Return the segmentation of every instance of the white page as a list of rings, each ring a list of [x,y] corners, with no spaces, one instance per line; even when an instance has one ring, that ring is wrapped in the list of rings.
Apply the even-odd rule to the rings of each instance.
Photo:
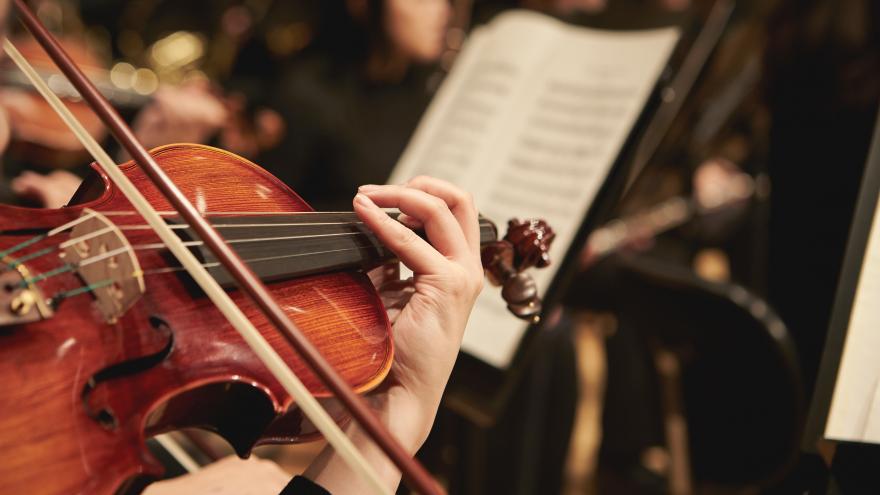
[[[472,34],[453,69],[439,90],[389,179],[390,183],[403,182],[416,175],[425,174],[459,184],[472,183],[474,174],[495,153],[494,144],[518,110],[512,103],[522,99],[521,93],[527,89],[529,72],[557,35],[557,21],[535,15],[540,22],[535,23],[533,15],[517,13],[502,16],[508,21],[479,28]]]
[[[880,443],[880,358],[880,208],[875,213],[854,299],[840,365],[825,432],[827,439]]]
[[[390,180],[398,183],[421,173],[446,179],[473,193],[481,212],[503,228],[509,218],[545,218],[558,234],[550,254],[553,260],[562,259],[644,105],[679,37],[676,28],[633,32],[611,32],[569,26],[546,16],[522,11],[503,14],[477,35],[476,43],[465,46],[462,63],[456,66],[435,99]],[[528,325],[509,314],[497,288],[487,288],[477,301],[461,349],[502,369],[508,365]],[[465,81],[500,81],[505,89],[489,92],[490,98],[470,88]],[[543,295],[555,275],[557,265],[532,272]],[[468,127],[449,116],[473,113],[481,124]],[[486,79],[486,70],[494,74]]]

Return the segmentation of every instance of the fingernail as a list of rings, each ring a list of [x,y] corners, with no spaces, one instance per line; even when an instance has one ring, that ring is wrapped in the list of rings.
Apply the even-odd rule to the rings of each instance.
[[[376,190],[379,186],[372,184],[367,184],[359,187],[358,190],[361,192],[367,192],[371,191]]]
[[[401,213],[397,218],[399,222],[411,228],[416,229],[422,227],[421,222],[410,216],[405,214]]]
[[[366,195],[359,193],[355,195],[354,201],[355,203],[364,207],[373,207],[376,205]]]

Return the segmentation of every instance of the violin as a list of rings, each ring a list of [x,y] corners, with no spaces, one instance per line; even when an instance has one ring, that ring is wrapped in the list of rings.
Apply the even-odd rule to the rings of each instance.
[[[68,168],[85,163],[88,155],[76,137],[43,99],[27,83],[18,70],[7,61],[0,70],[0,80],[4,81],[0,92],[0,104],[8,114],[12,127],[12,140],[9,152],[19,158],[41,166],[51,165],[55,168]],[[60,89],[67,105],[91,135],[100,142],[106,135],[106,129],[101,121],[62,77],[45,75],[53,87]],[[74,38],[65,38],[64,43],[69,48],[72,57],[92,77],[98,73],[106,72],[106,68],[96,56],[81,42]],[[44,71],[53,63],[32,37],[20,37],[13,42],[38,70]]]
[[[110,493],[141,486],[141,480],[157,472],[141,442],[147,432],[159,432],[180,424],[200,425],[226,435],[239,450],[260,441],[296,440],[310,435],[309,423],[322,432],[348,466],[378,493],[388,493],[388,487],[332,419],[342,415],[331,407],[330,390],[372,440],[403,473],[404,480],[422,493],[442,493],[434,481],[386,430],[355,392],[375,386],[390,364],[391,349],[379,353],[378,343],[391,341],[373,330],[388,325],[378,298],[360,270],[350,271],[352,260],[335,256],[351,250],[375,254],[355,260],[359,268],[383,260],[365,232],[326,232],[321,228],[354,223],[343,218],[307,215],[308,206],[282,184],[251,163],[228,152],[192,145],[173,146],[151,155],[22,0],[13,1],[23,22],[138,165],[116,166],[10,41],[4,41],[4,49],[99,163],[101,181],[89,180],[67,209],[34,211],[18,208],[1,211],[9,221],[0,227],[4,315],[0,323],[5,371],[19,379],[4,388],[3,447],[13,437],[21,457],[0,472],[4,484],[17,491]],[[541,221],[514,222],[506,241],[494,241],[482,257],[492,280],[503,283],[505,300],[518,315],[534,322],[541,309],[533,281],[518,272],[529,264],[546,265],[553,232]],[[237,241],[252,247],[270,241],[313,242],[293,257],[319,256],[319,266],[275,268],[265,283],[218,232],[219,228],[296,227],[320,229],[272,238],[246,237]],[[351,364],[347,343],[365,339],[370,351],[365,364]],[[248,414],[263,431],[230,423],[229,411],[249,411],[252,400],[257,411]],[[222,265],[242,292],[226,289],[206,269]],[[181,325],[200,326],[206,333],[197,346],[177,328]],[[323,240],[353,237],[356,244],[327,250]],[[255,394],[264,393],[274,413],[261,415]],[[315,329],[331,323],[331,341],[323,341]],[[300,216],[283,218],[280,225],[259,220],[298,212]],[[222,369],[222,364],[255,364],[257,369]],[[64,304],[87,294],[94,304]],[[279,260],[276,254],[250,259],[251,263]],[[325,385],[330,413],[318,403]],[[234,223],[212,225],[214,214]],[[24,434],[33,418],[45,423]],[[139,234],[156,237],[162,242],[144,243]],[[229,393],[239,399],[231,404],[218,399]],[[183,240],[190,228],[201,240]],[[372,311],[354,300],[377,303]],[[299,328],[296,320],[314,329],[310,333]],[[240,339],[223,332],[234,327]],[[259,362],[267,374],[260,381]],[[52,338],[63,338],[53,349]],[[189,362],[174,361],[188,354]],[[204,260],[209,252],[217,261]]]
[[[164,91],[171,91],[174,98],[215,104],[227,114],[225,122],[217,129],[209,122],[189,121],[190,126],[202,126],[221,143],[226,148],[247,156],[255,155],[261,150],[274,146],[278,133],[274,128],[284,126],[277,114],[264,108],[249,110],[243,95],[223,93],[223,89],[193,84],[185,89],[191,93],[184,92],[184,88],[163,86],[161,90],[144,93],[119,87],[111,82],[110,73],[104,63],[76,37],[62,39],[65,49],[94,83],[102,95],[116,106],[133,114],[148,107]],[[0,105],[8,113],[12,125],[12,140],[8,152],[19,159],[40,167],[69,168],[87,163],[88,154],[76,136],[37,92],[23,74],[8,59],[0,67]],[[52,70],[52,61],[32,37],[19,37],[12,42],[39,73],[94,138],[100,142],[106,137],[107,131],[103,123],[71,83]],[[155,121],[167,116],[158,104],[156,108],[150,108],[153,135],[156,127],[168,128],[167,120]],[[172,123],[165,132],[173,134],[182,124]]]
[[[0,493],[74,493],[109,494],[161,475],[161,467],[143,450],[146,437],[185,427],[203,427],[222,435],[242,457],[261,444],[315,439],[316,430],[222,315],[170,258],[161,241],[97,168],[67,207],[56,210],[37,210],[0,205],[0,255],[0,370],[6,378],[0,388],[0,449],[17,454],[0,466]],[[287,314],[359,394],[376,387],[389,371],[393,354],[388,317],[365,271],[394,259],[352,213],[317,213],[275,177],[239,156],[208,146],[181,144],[154,149],[152,156],[265,282]],[[526,318],[524,307],[538,309],[536,296],[521,270],[529,265],[544,264],[553,233],[542,221],[513,222],[509,237],[516,245],[497,240],[495,226],[484,219],[480,227],[485,256],[494,280],[503,282],[512,306]],[[340,423],[347,417],[326,388],[238,290],[230,294],[273,347]],[[120,167],[223,285],[232,289],[232,281],[136,165],[130,161]]]

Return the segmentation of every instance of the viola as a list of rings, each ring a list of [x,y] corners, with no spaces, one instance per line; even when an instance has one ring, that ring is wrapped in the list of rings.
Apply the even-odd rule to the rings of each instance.
[[[179,428],[202,427],[219,433],[244,457],[257,444],[308,440],[316,435],[313,425],[220,313],[170,256],[160,240],[98,168],[66,208],[49,211],[0,205],[0,371],[7,378],[0,387],[0,447],[16,454],[0,466],[0,493],[93,494],[110,494],[160,476],[161,468],[143,447],[147,437]],[[204,145],[165,145],[150,153],[162,168],[268,286],[286,313],[359,394],[376,387],[389,370],[393,355],[387,315],[365,271],[394,259],[352,213],[316,213],[286,185],[254,164],[231,153]],[[495,225],[482,220],[483,259],[494,281],[502,283],[511,309],[524,318],[533,318],[540,310],[535,289],[521,269],[546,264],[552,230],[539,221],[513,222],[507,241],[497,241]],[[282,358],[340,422],[347,417],[326,388],[240,291],[230,294]],[[133,161],[120,168],[222,284],[232,288],[231,279]]]

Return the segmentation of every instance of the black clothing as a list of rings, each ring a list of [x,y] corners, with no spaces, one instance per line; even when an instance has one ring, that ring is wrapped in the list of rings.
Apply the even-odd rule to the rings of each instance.
[[[430,98],[425,88],[425,77],[420,70],[411,70],[400,83],[381,83],[368,81],[358,63],[334,61],[317,51],[298,59],[285,71],[274,92],[270,106],[280,112],[287,122],[286,134],[279,146],[260,157],[257,162],[294,189],[317,210],[351,210],[351,202],[358,185],[385,182],[406,144]]]
[[[773,119],[770,135],[770,177],[772,184],[770,226],[770,301],[778,310],[797,340],[809,391],[816,376],[859,187],[880,99],[880,59],[877,39],[870,39],[861,44],[851,45],[838,39],[830,28],[822,34],[808,34],[807,23],[809,8],[792,1],[793,11],[777,23],[777,35],[771,43],[766,63],[768,67],[767,100]],[[880,22],[880,8],[874,8],[872,26]]]
[[[330,492],[307,478],[300,476],[295,476],[288,484],[279,495],[330,495]]]

